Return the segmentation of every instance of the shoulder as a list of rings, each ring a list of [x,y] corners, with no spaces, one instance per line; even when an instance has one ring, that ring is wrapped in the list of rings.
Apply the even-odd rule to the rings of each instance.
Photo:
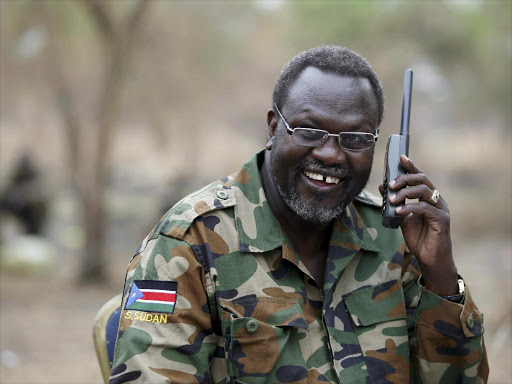
[[[178,260],[185,259],[187,265],[198,265],[196,259],[193,247],[198,244],[200,236],[197,232],[192,230],[194,222],[199,218],[236,205],[235,195],[231,189],[232,177],[225,177],[185,197],[166,212],[139,246],[132,257],[129,270],[142,276],[149,276],[147,269],[154,274],[161,270],[162,256],[168,263],[170,258]],[[189,232],[194,232],[194,236],[188,236]]]
[[[150,238],[156,238],[161,235],[167,236],[182,240],[194,221],[199,217],[218,210],[222,210],[236,205],[236,199],[235,194],[231,187],[233,180],[233,176],[228,176],[214,182],[199,190],[185,197],[168,210],[163,216],[150,234]]]

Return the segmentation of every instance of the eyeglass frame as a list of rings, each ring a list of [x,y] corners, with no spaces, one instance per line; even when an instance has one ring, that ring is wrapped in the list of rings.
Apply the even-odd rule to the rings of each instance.
[[[331,136],[334,137],[338,137],[338,143],[341,148],[346,150],[353,151],[361,151],[369,149],[377,142],[379,133],[379,129],[378,127],[375,134],[367,132],[341,132],[338,134],[332,134],[325,130],[321,129],[301,127],[291,128],[285,119],[277,106],[276,102],[274,105],[280,117],[284,123],[287,129],[287,133],[293,137],[293,133],[297,128],[301,129],[305,129],[324,132],[327,134],[327,137]],[[372,144],[367,148],[357,149],[347,148],[341,145],[341,135],[344,134],[369,135],[373,135],[373,140]],[[324,144],[327,140],[326,139],[323,143],[317,146],[309,147],[310,148],[315,148]],[[302,146],[304,145],[296,144]],[[308,147],[307,145],[303,147]]]

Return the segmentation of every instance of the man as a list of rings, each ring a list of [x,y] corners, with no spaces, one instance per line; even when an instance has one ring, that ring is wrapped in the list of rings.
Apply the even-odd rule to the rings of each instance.
[[[348,49],[324,45],[299,54],[286,65],[276,82],[272,108],[267,112],[268,133],[266,149],[249,160],[238,173],[222,179],[183,199],[164,216],[140,247],[128,267],[115,360],[110,383],[136,382],[209,383],[409,383],[481,383],[487,381],[488,367],[483,342],[483,317],[457,273],[451,251],[448,207],[442,196],[438,201],[433,183],[406,156],[400,160],[407,173],[388,185],[396,193],[395,204],[412,198],[420,201],[406,204],[398,213],[403,217],[402,232],[381,227],[380,203],[363,190],[370,174],[377,132],[383,116],[383,91],[377,76],[366,60]]]

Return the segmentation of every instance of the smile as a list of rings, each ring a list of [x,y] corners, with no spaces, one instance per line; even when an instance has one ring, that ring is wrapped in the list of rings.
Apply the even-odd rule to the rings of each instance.
[[[304,171],[304,174],[309,178],[313,180],[322,181],[329,184],[337,184],[341,180],[340,179],[333,176],[328,176],[317,173],[306,171]]]

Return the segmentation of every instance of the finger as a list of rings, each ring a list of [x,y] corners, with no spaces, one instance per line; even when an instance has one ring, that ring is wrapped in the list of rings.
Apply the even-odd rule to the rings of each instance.
[[[381,195],[382,196],[384,196],[384,188],[382,183],[378,188]]]
[[[402,189],[397,192],[390,195],[389,199],[392,205],[397,205],[401,203],[405,203],[406,199],[412,200],[413,199],[418,199],[426,202],[432,205],[437,208],[442,209],[447,209],[446,202],[439,195],[439,199],[436,204],[435,202],[431,200],[434,193],[430,188],[423,184],[421,185],[408,187]]]
[[[419,184],[421,185],[411,186],[399,190],[391,195],[390,196],[390,201],[395,205],[403,202],[407,199],[419,199],[423,200],[428,201],[432,195],[432,191],[429,187],[424,184]]]
[[[405,155],[401,154],[403,155],[400,155],[400,162],[404,169],[409,173],[423,173],[413,162],[412,160]]]
[[[404,155],[400,155],[400,161],[402,166],[407,173],[402,175],[398,177],[393,181],[389,183],[390,189],[395,190],[401,188],[406,185],[416,185],[423,184],[427,185],[430,189],[435,189],[434,185],[428,178],[425,173],[414,164],[411,159]]]
[[[398,190],[407,186],[421,185],[423,184],[427,186],[431,189],[436,189],[432,183],[424,173],[416,173],[414,174],[404,174],[399,176],[394,180],[391,181],[388,185],[391,190]]]
[[[419,173],[413,173],[403,174],[399,176],[394,180],[389,183],[389,188],[392,190],[397,190],[406,186],[411,186],[423,184],[427,185],[431,190],[435,189],[434,185],[429,179],[426,174],[420,171]]]
[[[400,216],[405,217],[410,214],[417,215],[423,215],[427,220],[441,223],[445,226],[449,221],[449,214],[447,211],[439,209],[423,201],[416,203],[409,203],[395,209],[395,212]],[[441,229],[441,227],[438,228]]]

